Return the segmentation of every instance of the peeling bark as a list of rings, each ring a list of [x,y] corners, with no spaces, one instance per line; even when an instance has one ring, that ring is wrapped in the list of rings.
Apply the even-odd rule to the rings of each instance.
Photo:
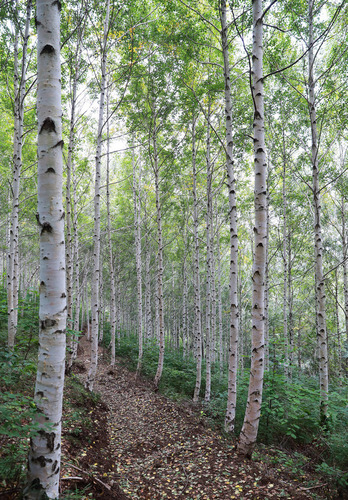
[[[98,337],[99,329],[100,297],[99,289],[100,281],[100,191],[101,169],[101,157],[104,108],[105,101],[106,83],[107,42],[109,27],[110,0],[107,0],[104,24],[104,34],[103,36],[100,93],[98,128],[95,169],[95,186],[94,209],[94,223],[93,246],[93,268],[91,296],[92,323],[91,328],[91,364],[85,384],[87,389],[91,391],[93,390],[97,369],[98,357]]]
[[[27,59],[27,50],[29,37],[30,23],[32,8],[32,0],[27,1],[26,21],[23,40],[21,67],[19,70],[19,32],[16,28],[14,52],[14,123],[13,154],[12,197],[12,208],[10,224],[10,233],[8,255],[7,282],[8,304],[8,346],[11,350],[14,348],[17,329],[18,317],[19,272],[19,206],[20,184],[22,164],[23,127],[24,123],[24,105],[26,81]],[[18,2],[16,2],[17,8],[18,10]]]
[[[230,249],[229,293],[230,308],[229,329],[228,383],[228,388],[227,405],[225,419],[225,431],[234,433],[236,408],[237,388],[238,350],[239,322],[238,285],[238,244],[235,178],[233,160],[232,112],[232,108],[228,40],[227,35],[228,31],[226,15],[226,0],[221,0],[220,21],[221,19],[221,39],[224,62],[225,102],[226,156],[226,162],[229,202]]]
[[[308,11],[309,33],[308,46],[309,44],[308,59],[308,83],[309,99],[308,99],[312,141],[311,148],[312,176],[312,181],[314,216],[315,277],[316,295],[316,318],[318,347],[319,369],[320,399],[320,419],[322,424],[326,422],[328,407],[328,353],[327,342],[325,285],[323,273],[323,262],[322,255],[323,251],[322,240],[321,217],[321,206],[319,182],[318,141],[315,88],[314,69],[313,32],[313,16],[314,0],[308,0]]]
[[[193,398],[193,402],[198,402],[201,385],[202,353],[202,338],[201,315],[200,279],[200,254],[198,232],[198,211],[197,188],[196,157],[196,144],[195,117],[192,123],[192,157],[193,179],[193,192],[192,190],[194,209],[194,247],[194,307],[195,311],[194,332],[194,344],[196,363],[196,380]]]
[[[35,393],[35,401],[40,413],[37,418],[40,431],[31,441],[28,463],[28,485],[23,495],[26,500],[37,498],[35,487],[41,488],[48,498],[58,498],[61,446],[61,425],[65,362],[66,300],[64,226],[62,191],[63,161],[61,148],[53,148],[62,137],[61,114],[60,27],[60,15],[57,6],[46,0],[37,0],[38,38],[38,89],[37,93],[38,133],[38,220],[49,225],[52,231],[41,231],[40,240],[40,282],[45,284],[40,289],[40,303],[39,354]],[[55,123],[55,130],[49,131],[42,126],[48,117]],[[55,49],[48,53],[42,50],[48,43]],[[54,176],[47,172],[50,167],[56,172]],[[46,424],[52,424],[52,430],[47,430]]]
[[[154,381],[155,388],[157,389],[162,375],[163,368],[165,344],[164,321],[163,282],[163,245],[162,224],[161,205],[159,181],[159,169],[157,148],[156,125],[156,117],[154,123],[154,127],[152,139],[153,149],[153,159],[155,179],[156,205],[157,235],[158,245],[157,266],[157,294],[158,316],[158,330],[159,352],[159,357],[157,370]]]
[[[252,8],[253,12],[252,93],[254,108],[253,134],[254,138],[254,162],[255,176],[254,199],[255,214],[252,289],[252,347],[251,364],[248,396],[245,416],[238,443],[238,451],[247,457],[251,457],[256,441],[261,411],[264,369],[264,304],[265,282],[267,235],[267,165],[265,147],[264,114],[263,75],[263,33],[262,0],[253,0]]]

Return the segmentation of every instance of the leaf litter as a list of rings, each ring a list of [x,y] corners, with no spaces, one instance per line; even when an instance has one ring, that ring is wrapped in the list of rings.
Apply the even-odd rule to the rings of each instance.
[[[135,375],[119,363],[111,368],[105,355],[100,356],[95,391],[100,394],[101,400],[89,413],[93,423],[77,448],[69,445],[63,435],[63,477],[75,476],[79,472],[68,464],[76,464],[83,472],[80,482],[62,480],[62,489],[71,488],[73,484],[79,486],[89,486],[93,496],[84,497],[121,500],[130,499],[152,500],[161,499],[209,500],[246,499],[261,500],[285,498],[297,500],[326,498],[331,499],[338,498],[333,491],[323,483],[318,475],[305,473],[296,477],[277,464],[260,461],[250,461],[239,456],[232,442],[211,428],[199,413],[199,409],[189,402],[177,403],[154,391],[151,382],[141,379],[135,380]],[[83,335],[76,368],[82,381],[87,373],[90,346],[90,342]]]

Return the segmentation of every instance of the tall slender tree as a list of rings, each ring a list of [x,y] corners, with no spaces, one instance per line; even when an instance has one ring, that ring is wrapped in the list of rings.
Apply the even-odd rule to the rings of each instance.
[[[85,384],[87,388],[92,392],[97,371],[98,355],[98,340],[99,326],[100,304],[100,293],[99,289],[100,283],[100,186],[101,178],[102,136],[104,124],[104,112],[106,84],[107,44],[108,40],[110,9],[110,0],[107,0],[105,17],[104,22],[104,30],[102,46],[101,74],[100,87],[99,111],[95,171],[94,219],[93,252],[93,275],[91,299],[92,305],[91,346],[91,364]]]
[[[239,324],[238,285],[238,243],[237,220],[235,182],[233,159],[232,111],[229,53],[228,30],[226,0],[221,0],[220,10],[221,32],[221,40],[224,64],[225,114],[226,143],[225,148],[229,203],[230,248],[229,292],[230,310],[228,376],[228,396],[225,420],[225,431],[234,432],[235,423],[237,388],[238,348]]]
[[[9,241],[8,258],[7,282],[8,292],[8,345],[10,349],[14,349],[18,318],[19,271],[19,205],[20,183],[22,168],[22,151],[24,132],[24,103],[26,92],[27,54],[32,6],[32,0],[27,1],[25,28],[23,36],[22,57],[19,65],[19,46],[20,30],[19,21],[17,18],[15,33],[14,56],[14,134],[13,169],[11,190],[12,192],[12,206]],[[16,13],[19,12],[18,0],[15,4]]]
[[[60,3],[46,0],[37,0],[37,29],[38,33],[37,50],[38,72],[37,108],[38,120],[38,211],[37,218],[40,230],[40,275],[39,354],[35,392],[35,401],[39,412],[36,420],[41,430],[31,440],[28,464],[28,485],[23,495],[26,500],[41,498],[58,499],[61,450],[61,425],[65,362],[66,304],[64,222],[62,186],[63,169],[62,154],[62,129],[60,49]]]
[[[316,294],[316,319],[318,346],[319,368],[320,398],[320,417],[323,424],[326,420],[328,407],[328,352],[327,343],[326,310],[325,283],[323,272],[323,248],[321,218],[321,192],[319,186],[319,152],[317,122],[316,102],[314,68],[315,59],[313,27],[314,15],[314,0],[308,0],[308,21],[309,25],[308,52],[308,101],[311,131],[311,153],[312,175],[312,184],[314,215],[315,249],[315,272]]]
[[[252,81],[252,95],[254,107],[253,135],[254,147],[254,164],[255,176],[254,199],[255,216],[252,282],[252,352],[248,396],[245,416],[238,443],[238,452],[250,458],[256,442],[261,411],[264,369],[264,304],[267,234],[267,166],[265,146],[264,117],[263,66],[263,21],[262,0],[253,0],[252,8],[253,20]]]

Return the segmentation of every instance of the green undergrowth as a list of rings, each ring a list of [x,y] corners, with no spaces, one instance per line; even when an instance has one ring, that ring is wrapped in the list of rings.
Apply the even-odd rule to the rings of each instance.
[[[259,443],[269,446],[276,446],[287,451],[285,456],[295,456],[297,460],[288,459],[290,469],[300,469],[308,460],[309,452],[311,467],[335,482],[341,487],[348,488],[348,443],[346,438],[348,427],[348,394],[347,387],[330,387],[328,422],[325,431],[319,425],[319,381],[314,377],[300,375],[294,371],[291,381],[285,379],[283,367],[279,364],[265,373],[262,409],[259,431]],[[191,399],[194,391],[196,371],[194,358],[183,359],[182,351],[172,350],[167,344],[165,352],[163,372],[159,390],[172,399]],[[227,375],[221,376],[218,366],[214,366],[212,372],[211,403],[202,403],[202,414],[210,420],[211,425],[223,432],[223,428],[227,397]],[[129,369],[135,371],[137,365],[138,349],[138,341],[136,336],[122,336],[115,354],[121,358]],[[142,375],[150,379],[154,378],[157,369],[158,357],[158,348],[153,340],[145,342],[142,369]],[[246,369],[244,374],[239,376],[237,397],[236,430],[237,436],[243,421],[249,381],[249,373]],[[205,366],[203,362],[202,367],[202,385],[200,395],[203,400],[205,389]],[[108,335],[103,338],[106,347],[110,341]],[[275,460],[283,460],[280,455]],[[227,373],[226,366],[223,373]]]
[[[39,413],[33,398],[37,366],[38,340],[38,293],[28,293],[26,297],[20,300],[20,313],[18,319],[18,329],[15,348],[11,353],[7,348],[7,322],[6,295],[0,287],[0,497],[10,490],[15,495],[20,491],[25,481],[30,437],[37,433],[38,427],[35,418]],[[91,408],[95,406],[99,400],[99,396],[86,390],[74,375],[65,378],[64,408],[65,416],[62,431],[67,433],[67,439],[78,443],[79,438],[84,430],[92,425],[89,413]]]

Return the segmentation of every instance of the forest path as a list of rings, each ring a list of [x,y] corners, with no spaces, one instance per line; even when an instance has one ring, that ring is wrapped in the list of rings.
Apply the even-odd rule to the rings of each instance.
[[[149,500],[162,499],[208,500],[247,499],[306,499],[313,498],[312,491],[303,489],[301,478],[295,479],[281,472],[278,465],[268,466],[261,462],[244,460],[236,454],[230,442],[208,427],[192,406],[173,402],[161,394],[154,392],[150,383],[143,380],[135,381],[135,375],[119,363],[111,368],[105,355],[100,354],[98,374],[94,390],[101,395],[102,400],[106,405],[104,413],[106,418],[103,438],[81,454],[82,463],[101,478],[108,485],[119,485],[125,496],[101,494],[100,498],[125,498]],[[88,371],[90,343],[82,336],[79,363],[83,362]],[[315,487],[316,498],[331,498],[326,495],[320,497],[321,489]],[[86,372],[79,377],[84,378]]]

